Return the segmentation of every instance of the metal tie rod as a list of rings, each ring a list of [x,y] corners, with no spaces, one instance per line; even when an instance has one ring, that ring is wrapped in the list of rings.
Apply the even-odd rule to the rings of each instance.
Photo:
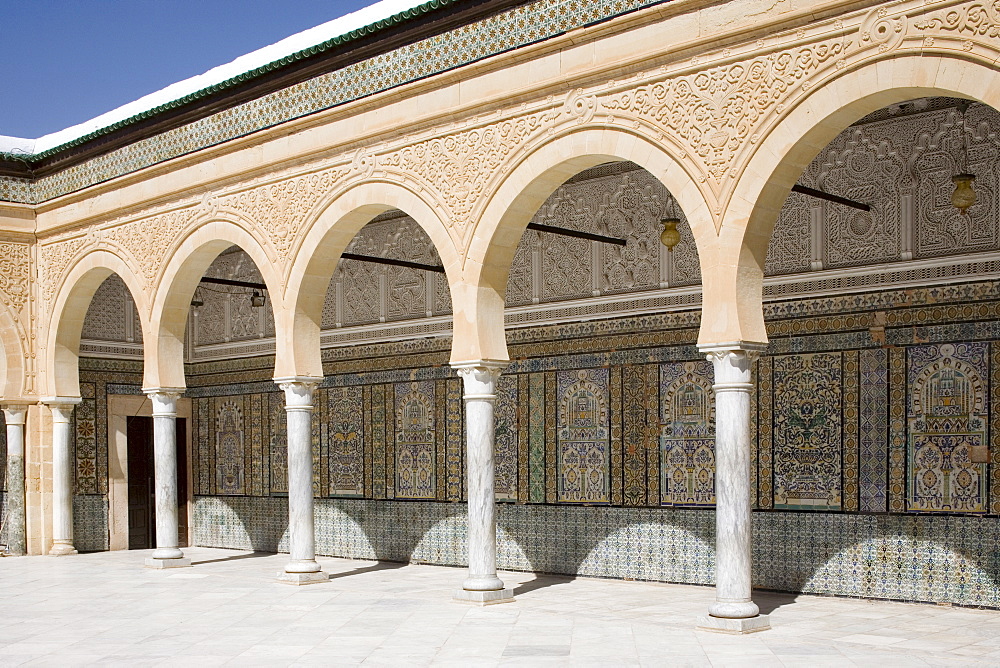
[[[394,259],[348,253],[341,253],[341,258],[345,259],[402,267],[439,273],[446,273],[444,267],[440,265],[430,265],[426,264]]]
[[[816,198],[840,204],[867,212],[872,209],[870,205],[822,191],[801,185],[795,183],[791,190],[795,192]]]
[[[570,229],[552,226],[536,223],[528,223],[527,229],[548,233],[571,237],[579,238],[593,241],[621,246],[626,246],[627,240],[623,239]]]

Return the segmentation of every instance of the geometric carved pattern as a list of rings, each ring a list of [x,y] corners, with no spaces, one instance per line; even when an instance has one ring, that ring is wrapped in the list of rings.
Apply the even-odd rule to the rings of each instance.
[[[609,375],[607,368],[557,372],[558,420],[558,501],[572,503],[605,503],[609,502]]]
[[[987,426],[988,343],[957,343],[909,348],[908,380],[910,392],[908,410],[908,510],[926,512],[986,512],[986,463],[974,463],[972,453],[981,450],[988,453]]]
[[[395,499],[436,499],[435,450],[435,383],[430,381],[395,384],[395,407],[396,423],[395,446]]]
[[[688,506],[710,506],[715,504],[715,454],[713,373],[708,361],[662,364],[660,370],[662,479],[661,486],[661,503],[665,505]]]
[[[841,420],[842,367],[840,353],[784,356],[774,358],[774,503],[776,508],[796,509],[837,510],[841,508],[842,441]]]

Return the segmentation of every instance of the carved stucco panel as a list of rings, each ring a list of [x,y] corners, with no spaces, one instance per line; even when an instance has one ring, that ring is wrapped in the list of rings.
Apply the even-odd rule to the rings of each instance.
[[[715,67],[678,77],[670,77],[601,99],[601,107],[612,113],[636,116],[655,123],[664,133],[674,137],[700,160],[706,176],[712,180],[716,193],[720,190],[718,185],[734,168],[734,164],[747,145],[755,142],[764,118],[782,110],[782,103],[794,88],[828,62],[842,55],[852,42],[848,39],[840,37],[815,44],[759,56],[749,60]]]
[[[262,185],[229,195],[223,195],[211,201],[211,206],[228,209],[238,212],[265,235],[277,254],[279,263],[283,269],[287,269],[294,249],[304,225],[318,215],[317,207],[328,200],[331,194],[351,172],[350,168],[338,167]]]
[[[20,313],[24,308],[29,298],[30,258],[30,245],[25,243],[7,242],[0,242],[0,302],[16,313]]]

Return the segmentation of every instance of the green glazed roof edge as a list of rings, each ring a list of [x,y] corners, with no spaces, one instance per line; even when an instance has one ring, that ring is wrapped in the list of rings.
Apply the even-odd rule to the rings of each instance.
[[[454,3],[459,0],[429,0],[422,4],[307,48],[221,82],[114,123],[75,139],[37,154],[15,154],[0,152],[0,158],[32,161],[46,158],[129,125],[183,105],[232,86],[252,79],[281,67],[328,50],[367,35],[399,24],[437,9]]]

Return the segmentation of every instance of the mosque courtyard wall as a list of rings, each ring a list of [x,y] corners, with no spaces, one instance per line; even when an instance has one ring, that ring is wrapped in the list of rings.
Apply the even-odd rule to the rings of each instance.
[[[767,306],[772,348],[756,362],[753,402],[754,586],[770,589],[1000,607],[1000,472],[995,448],[986,464],[963,462],[950,471],[921,461],[921,443],[941,439],[926,399],[942,401],[941,387],[927,387],[928,369],[960,371],[968,381],[965,438],[989,440],[1000,425],[1000,283],[992,280],[780,302]],[[511,341],[512,362],[498,384],[496,485],[500,567],[518,570],[707,584],[713,581],[715,534],[710,367],[694,349],[699,313],[683,312],[517,330]],[[340,348],[317,394],[313,436],[317,551],[332,556],[462,565],[466,557],[461,389],[447,365],[447,338]],[[193,413],[192,544],[258,550],[287,550],[287,517],[283,398],[270,379],[271,357],[196,363],[188,367]],[[106,394],[141,393],[138,363],[83,358],[81,374],[83,401],[75,413],[77,476],[75,517],[80,549],[107,549],[106,447],[106,410]],[[872,324],[876,309],[886,317]]]

